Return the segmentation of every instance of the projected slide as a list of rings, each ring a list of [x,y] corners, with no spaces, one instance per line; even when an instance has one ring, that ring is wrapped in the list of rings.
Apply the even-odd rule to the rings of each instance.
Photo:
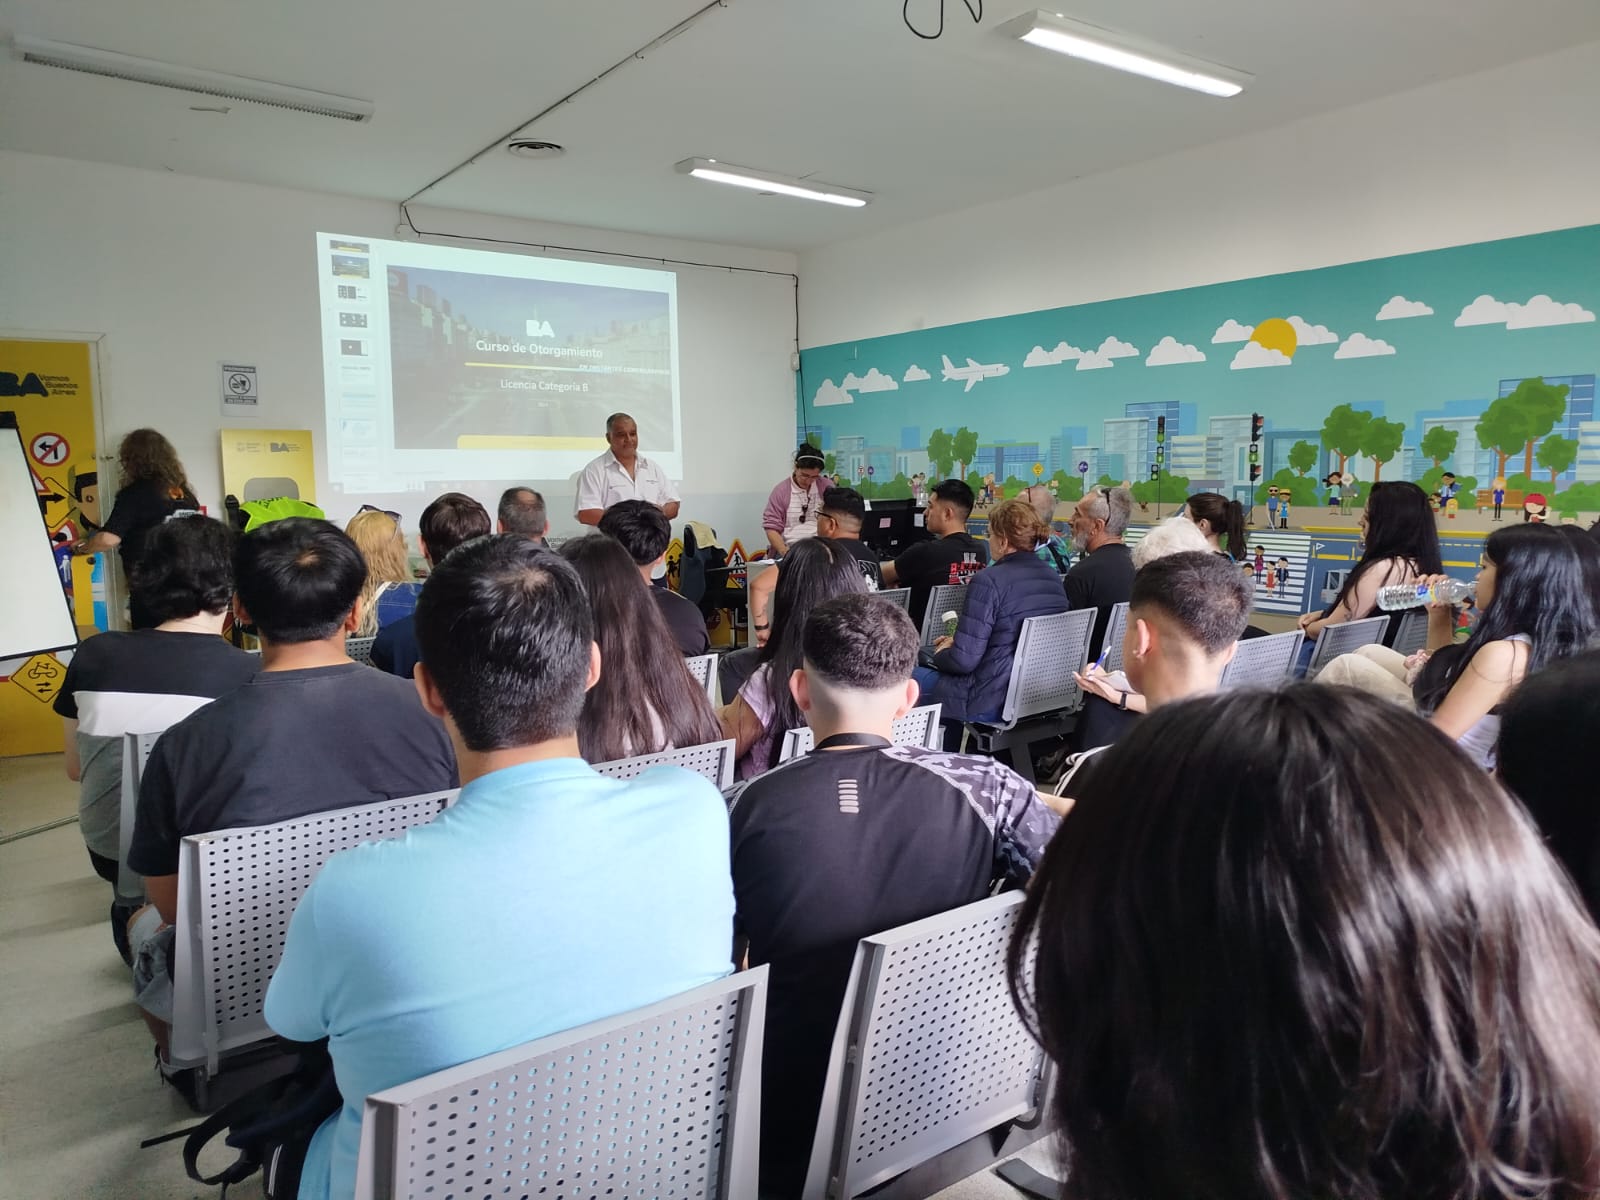
[[[638,421],[641,452],[662,462],[671,475],[682,475],[676,339],[676,278],[669,272],[323,234],[318,234],[330,482],[344,494],[385,494],[448,485],[565,478],[604,450],[604,418],[623,410]]]

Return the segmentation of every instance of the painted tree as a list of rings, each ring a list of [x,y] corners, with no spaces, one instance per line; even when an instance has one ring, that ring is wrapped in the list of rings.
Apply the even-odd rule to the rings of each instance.
[[[1549,435],[1541,442],[1537,452],[1537,460],[1540,466],[1550,471],[1550,481],[1552,485],[1556,484],[1558,475],[1572,466],[1576,459],[1578,450],[1578,441],[1559,435]]]
[[[830,477],[834,477],[837,473],[837,457],[835,453],[830,451],[825,454],[824,459],[824,474]]]
[[[1317,465],[1319,454],[1318,447],[1303,440],[1295,442],[1291,448],[1288,457],[1289,464],[1299,475],[1304,476]]]
[[[1427,431],[1420,444],[1420,451],[1432,461],[1434,467],[1442,467],[1444,463],[1454,455],[1459,439],[1459,431],[1439,426],[1435,426]]]
[[[1480,447],[1494,451],[1498,459],[1495,475],[1503,478],[1507,473],[1506,464],[1511,455],[1529,439],[1529,422],[1521,409],[1508,403],[1510,396],[1492,402],[1479,419],[1476,428],[1476,439]]]
[[[1325,420],[1321,433],[1321,443],[1325,449],[1339,455],[1339,473],[1345,473],[1348,460],[1361,452],[1361,443],[1364,432],[1373,419],[1371,413],[1355,410],[1350,404],[1343,404],[1334,408]]]
[[[962,425],[952,437],[952,452],[959,468],[958,474],[964,471],[975,457],[979,436]]]
[[[944,478],[950,477],[955,461],[951,436],[941,428],[936,428],[930,436],[927,446],[930,461],[939,477]]]
[[[1382,465],[1394,458],[1401,448],[1406,431],[1405,424],[1374,417],[1367,424],[1360,440],[1360,452],[1373,462],[1373,483],[1380,482]]]
[[[1565,413],[1569,389],[1567,385],[1552,385],[1537,377],[1523,380],[1512,393],[1493,402],[1479,420],[1478,439],[1480,446],[1495,450],[1501,457],[1497,474],[1506,475],[1506,462],[1520,446],[1524,455],[1523,474],[1531,476],[1534,464],[1534,443],[1551,432]]]

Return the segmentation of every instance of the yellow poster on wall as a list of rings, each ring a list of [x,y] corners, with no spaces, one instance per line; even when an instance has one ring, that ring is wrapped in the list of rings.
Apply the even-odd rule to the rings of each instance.
[[[261,430],[250,428],[225,428],[220,432],[224,492],[244,502],[288,497],[314,503],[316,499],[313,438],[309,430]]]
[[[116,480],[101,481],[97,461],[91,344],[83,341],[0,340],[0,410],[15,412],[42,516],[57,548],[57,564],[81,635],[109,627],[105,583],[108,566],[104,555],[73,559],[68,549],[73,541],[92,532],[102,515],[100,497]],[[62,747],[62,722],[51,708],[65,675],[64,655],[39,654],[0,662],[0,755],[13,756],[58,751]]]

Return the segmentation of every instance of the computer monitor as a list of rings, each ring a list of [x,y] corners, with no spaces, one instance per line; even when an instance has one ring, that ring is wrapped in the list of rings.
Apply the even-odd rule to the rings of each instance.
[[[892,557],[907,546],[928,537],[923,525],[924,508],[919,508],[912,498],[900,499],[880,499],[868,501],[868,507],[861,533],[861,540],[869,546],[882,558]]]

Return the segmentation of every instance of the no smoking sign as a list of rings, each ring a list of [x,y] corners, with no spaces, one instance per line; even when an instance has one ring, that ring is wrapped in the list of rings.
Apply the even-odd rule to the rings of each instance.
[[[70,452],[69,442],[62,436],[51,432],[44,432],[33,437],[30,442],[29,449],[31,457],[40,464],[48,467],[60,465],[68,459]]]

